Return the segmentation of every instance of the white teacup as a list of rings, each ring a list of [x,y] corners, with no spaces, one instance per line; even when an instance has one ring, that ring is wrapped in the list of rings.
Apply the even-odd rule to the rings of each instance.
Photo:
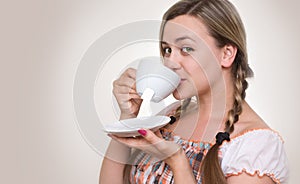
[[[153,97],[152,97],[151,101],[155,102],[159,102],[168,96],[176,89],[179,84],[180,80],[180,78],[175,72],[163,65],[161,59],[158,57],[146,57],[148,58],[143,58],[139,63],[137,70],[136,77],[136,87],[138,94],[142,96],[142,95],[146,89],[152,89],[154,93]]]

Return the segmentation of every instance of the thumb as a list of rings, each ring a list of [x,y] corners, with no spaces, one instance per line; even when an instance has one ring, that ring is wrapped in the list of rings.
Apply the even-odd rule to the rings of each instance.
[[[150,130],[145,129],[142,129],[138,130],[139,134],[147,141],[154,146],[159,153],[159,154],[155,155],[160,159],[165,159],[169,157],[175,153],[180,149],[180,146],[177,144],[171,141],[166,141],[158,136]]]

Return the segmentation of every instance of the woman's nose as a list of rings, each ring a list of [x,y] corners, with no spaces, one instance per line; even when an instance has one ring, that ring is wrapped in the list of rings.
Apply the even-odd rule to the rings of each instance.
[[[177,70],[181,69],[182,66],[181,65],[180,59],[177,55],[176,57],[175,54],[171,53],[172,54],[168,57],[164,57],[164,65],[173,70]]]

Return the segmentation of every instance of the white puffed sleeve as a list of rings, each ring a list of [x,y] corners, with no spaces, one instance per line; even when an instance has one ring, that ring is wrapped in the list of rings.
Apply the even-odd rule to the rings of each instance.
[[[287,183],[288,174],[287,159],[283,144],[283,141],[279,135],[275,132],[271,130],[266,129],[256,130],[250,131],[242,135],[232,139],[230,142],[224,142],[220,148],[222,160],[221,163],[221,167],[226,177],[241,174],[243,171],[251,175],[257,174],[260,176],[266,175],[270,177],[274,182],[284,184],[282,183]]]

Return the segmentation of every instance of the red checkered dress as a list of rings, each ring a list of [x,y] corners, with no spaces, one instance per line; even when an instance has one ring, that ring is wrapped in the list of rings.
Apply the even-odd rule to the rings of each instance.
[[[135,163],[132,167],[131,172],[131,183],[135,183],[142,184],[146,183],[165,184],[169,184],[174,183],[174,179],[173,174],[169,166],[162,161],[157,161],[157,159],[143,152],[139,153],[134,162]],[[161,131],[163,136],[166,140],[173,141],[182,146],[183,150],[185,151],[186,155],[189,160],[193,170],[193,173],[196,179],[198,184],[201,184],[200,164],[202,159],[206,154],[211,145],[210,143],[205,143],[198,141],[187,141],[182,139],[178,136],[174,135],[170,132],[164,129]]]

